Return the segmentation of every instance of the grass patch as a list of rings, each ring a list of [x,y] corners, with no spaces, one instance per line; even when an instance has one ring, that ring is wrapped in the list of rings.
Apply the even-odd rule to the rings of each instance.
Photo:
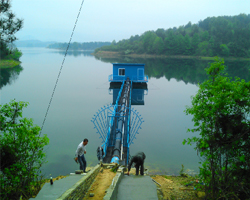
[[[20,61],[10,60],[0,60],[0,69],[11,68],[12,68],[19,65],[21,62]]]
[[[250,58],[236,57],[219,57],[222,58],[225,60],[238,61],[236,60],[245,61],[250,61]],[[214,60],[214,57],[207,57],[201,56],[200,59],[203,60]]]
[[[161,200],[168,199],[172,199],[177,200],[175,199],[195,200],[199,200],[203,199],[205,195],[203,185],[199,180],[197,176],[196,177],[188,176],[185,177],[181,176],[172,176],[159,175],[155,175],[150,177],[155,180],[158,184],[157,183],[158,190],[162,190],[160,196],[158,193],[158,198]]]

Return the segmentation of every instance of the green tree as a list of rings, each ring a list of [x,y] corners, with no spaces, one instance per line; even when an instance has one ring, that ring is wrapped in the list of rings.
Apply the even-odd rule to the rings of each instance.
[[[185,28],[189,28],[193,25],[192,24],[189,20],[188,24],[185,25]]]
[[[230,51],[226,44],[221,44],[220,47],[221,51],[221,55],[224,56],[228,57],[230,55]]]
[[[173,31],[172,29],[169,29],[167,37],[164,40],[164,42],[166,50],[166,54],[169,55],[174,55],[176,50],[176,36]]]
[[[22,109],[28,105],[26,102],[17,102],[13,100],[8,104],[0,105],[0,132],[1,167],[1,172],[0,176],[1,184],[1,188],[0,193],[1,199],[19,199],[21,195],[27,198],[31,196],[35,189],[40,190],[41,172],[41,167],[44,162],[45,157],[45,153],[43,152],[44,146],[48,144],[49,140],[46,135],[40,136],[40,127],[33,125],[32,119],[22,118]]]
[[[194,34],[198,34],[199,32],[199,28],[197,24],[193,24],[191,27],[191,35],[193,38]]]
[[[175,54],[180,55],[185,54],[185,53],[184,38],[182,34],[178,34],[176,37],[176,43],[175,47],[176,46],[175,50]]]
[[[9,48],[9,45],[14,42],[17,38],[15,37],[15,33],[19,31],[22,28],[23,24],[23,20],[16,18],[15,14],[10,10],[11,6],[10,4],[10,0],[0,0],[0,11],[1,15],[0,22],[0,57],[3,58],[4,58],[9,55],[12,54],[12,51],[17,49],[13,49],[13,50]]]
[[[191,54],[191,45],[190,38],[188,34],[186,34],[184,38],[184,54],[189,55]]]
[[[212,63],[210,67],[206,69],[210,79],[199,85],[199,89],[197,93],[192,99],[192,106],[186,108],[186,114],[192,114],[195,128],[187,131],[199,133],[199,137],[189,138],[182,143],[197,144],[195,148],[203,160],[202,167],[200,167],[200,178],[205,184],[205,191],[208,199],[250,199],[250,182],[249,184],[250,170],[250,121],[249,117],[250,111],[250,102],[249,98],[250,92],[250,82],[246,82],[238,78],[234,81],[223,73],[224,67],[224,61],[216,58],[214,63]]]
[[[165,30],[161,28],[162,29],[157,29],[155,33],[156,33],[157,36],[162,38],[162,40],[164,40],[166,36]]]
[[[208,41],[209,39],[209,35],[208,31],[204,31],[201,35],[201,41]]]
[[[161,37],[156,37],[153,44],[153,50],[155,54],[162,54],[162,53],[164,49],[164,43]]]
[[[198,47],[196,51],[196,54],[199,55],[205,56],[209,56],[209,50],[210,50],[209,46],[209,42],[208,41],[204,41],[200,43],[199,43]]]
[[[144,52],[143,43],[142,41],[135,41],[133,44],[134,48],[133,48],[137,54],[138,52],[139,54]]]
[[[191,48],[192,54],[195,54],[197,47],[198,49],[199,41],[199,37],[197,33],[195,33],[192,38],[191,43]]]
[[[146,52],[149,53],[153,53],[153,44],[155,40],[155,39],[157,36],[154,32],[150,31],[148,31],[144,33],[142,38],[143,44],[143,46]]]

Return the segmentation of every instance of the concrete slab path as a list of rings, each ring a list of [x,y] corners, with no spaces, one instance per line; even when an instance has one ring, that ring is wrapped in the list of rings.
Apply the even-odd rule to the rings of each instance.
[[[36,197],[37,198],[32,198],[30,199],[43,200],[55,200],[58,198],[66,191],[70,188],[82,178],[85,176],[83,175],[70,175],[65,178],[54,181],[53,185],[52,185],[49,183],[45,183],[45,184],[40,191]]]
[[[138,176],[132,175],[128,176],[124,175],[118,187],[117,198],[119,200],[158,200],[157,193],[157,188],[155,184],[149,176]]]

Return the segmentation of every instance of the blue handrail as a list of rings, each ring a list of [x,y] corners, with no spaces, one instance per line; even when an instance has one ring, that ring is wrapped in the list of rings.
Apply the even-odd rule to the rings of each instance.
[[[113,126],[114,118],[117,110],[118,104],[123,88],[125,81],[125,79],[123,82],[117,98],[116,103],[114,107],[114,108],[111,118],[109,125],[107,136],[103,147],[104,151],[104,158],[106,155],[108,144],[109,139],[110,137],[111,127]]]
[[[125,80],[126,80],[126,76],[122,76],[110,74],[108,78],[109,82],[121,82]],[[135,76],[129,77],[131,81],[136,82],[148,82],[148,75],[143,75],[145,76]]]

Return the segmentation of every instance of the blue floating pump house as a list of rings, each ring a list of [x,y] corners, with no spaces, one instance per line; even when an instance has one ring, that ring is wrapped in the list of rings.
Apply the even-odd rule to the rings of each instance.
[[[147,88],[148,76],[144,74],[144,72],[145,64],[125,63],[113,63],[113,74],[109,75],[110,88],[110,91],[113,90],[113,105],[115,105],[116,101],[122,82],[128,78],[132,82],[131,106],[132,105],[144,105],[144,95],[146,90],[147,92]]]
[[[126,81],[128,77],[129,79],[129,80],[133,82],[134,86],[136,86],[140,88],[144,88],[147,87],[148,77],[148,76],[144,74],[144,72],[145,64],[123,63],[113,63],[113,74],[109,75],[109,77],[110,87],[113,88],[117,86],[118,88],[125,79]]]

